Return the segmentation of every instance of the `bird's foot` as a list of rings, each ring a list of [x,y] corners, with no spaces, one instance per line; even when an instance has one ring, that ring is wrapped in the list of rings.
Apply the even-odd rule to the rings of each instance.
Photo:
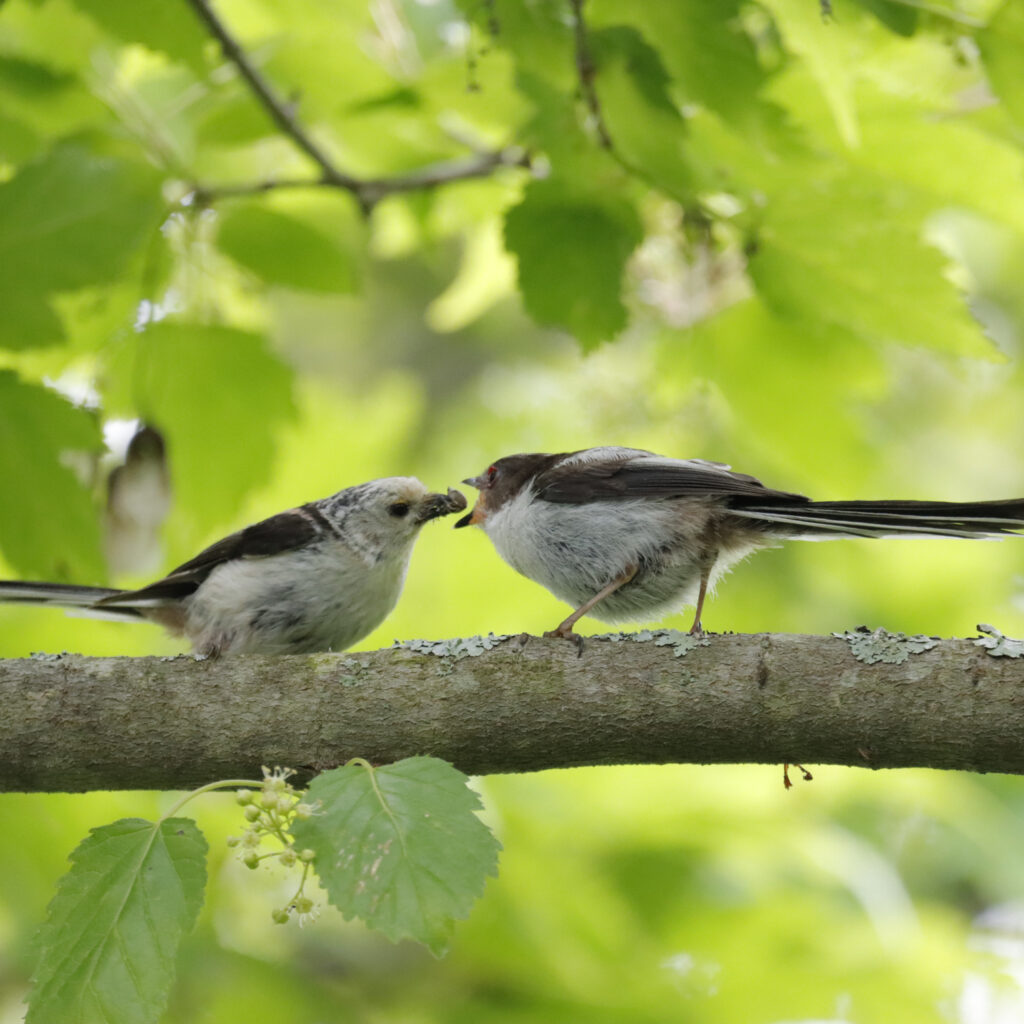
[[[564,623],[553,630],[546,631],[543,635],[546,638],[563,639],[575,643],[577,650],[577,656],[581,658],[584,647],[584,637],[572,630],[571,626],[566,626]]]

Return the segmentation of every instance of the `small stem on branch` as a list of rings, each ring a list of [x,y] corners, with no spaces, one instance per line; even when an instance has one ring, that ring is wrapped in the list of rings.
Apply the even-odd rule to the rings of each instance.
[[[596,70],[590,50],[585,19],[583,13],[584,0],[570,0],[573,17],[576,67],[582,96],[592,118],[595,132],[602,147],[608,150],[614,149],[611,137],[605,124],[599,99],[594,82]]]

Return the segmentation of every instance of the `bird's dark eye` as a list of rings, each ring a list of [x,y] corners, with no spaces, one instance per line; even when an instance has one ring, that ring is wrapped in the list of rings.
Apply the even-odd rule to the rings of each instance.
[[[493,482],[497,472],[497,468],[496,465],[491,465],[487,471],[487,476],[488,482]]]
[[[396,518],[401,518],[406,516],[409,511],[410,507],[409,503],[405,502],[397,502],[390,505],[387,510],[390,515]]]

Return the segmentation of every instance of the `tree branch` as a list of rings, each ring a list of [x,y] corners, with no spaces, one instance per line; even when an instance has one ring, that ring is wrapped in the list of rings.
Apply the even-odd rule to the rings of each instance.
[[[386,178],[360,179],[341,170],[304,127],[291,106],[281,98],[251,61],[241,46],[215,12],[207,0],[188,0],[199,18],[218,41],[227,59],[232,62],[277,127],[314,161],[321,173],[317,179],[272,179],[244,185],[196,185],[191,194],[194,200],[204,205],[220,198],[259,194],[279,189],[330,187],[349,191],[356,199],[365,213],[384,197],[397,194],[485,176],[502,166],[530,167],[529,155],[518,146],[478,153],[466,159],[434,164],[406,174]]]
[[[207,0],[188,0],[196,14],[220,44],[226,58],[232,62],[276,125],[287,136],[320,167],[323,183],[330,183],[340,188],[353,189],[358,184],[356,180],[338,169],[324,151],[312,138],[294,115],[293,111],[274,91],[270,85],[248,58],[241,46],[213,10]]]
[[[372,179],[351,179],[348,185],[326,179],[271,179],[258,182],[224,186],[210,185],[197,186],[191,191],[195,201],[201,204],[208,204],[219,199],[256,195],[275,190],[302,188],[341,188],[352,193],[365,211],[385,197],[410,191],[431,189],[446,184],[489,176],[497,167],[515,167],[528,168],[532,165],[528,154],[520,147],[510,146],[499,150],[483,152],[468,158],[437,163],[416,170],[404,175]]]
[[[0,790],[181,789],[228,777],[258,777],[260,764],[319,770],[359,756],[381,763],[420,753],[444,757],[472,774],[642,762],[843,764],[876,768],[917,766],[1024,774],[1024,660],[994,656],[967,640],[944,640],[900,663],[864,663],[843,639],[800,635],[716,636],[679,657],[685,641],[647,633],[648,642],[587,642],[581,657],[565,641],[509,637],[486,651],[478,639],[351,654],[275,657],[238,656],[200,662],[190,657],[136,659],[46,655],[0,662]]]
[[[569,0],[572,11],[576,67],[582,96],[591,115],[595,132],[602,147],[608,150],[614,149],[611,137],[604,120],[600,103],[594,83],[596,69],[589,46],[587,28],[583,12],[584,0]]]

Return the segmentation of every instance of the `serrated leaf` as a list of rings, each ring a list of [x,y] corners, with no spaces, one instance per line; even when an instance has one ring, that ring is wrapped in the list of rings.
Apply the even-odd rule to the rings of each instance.
[[[637,211],[628,202],[613,197],[576,193],[556,180],[531,183],[521,203],[508,212],[505,225],[505,245],[518,259],[518,281],[526,309],[538,323],[561,326],[575,335],[586,349],[612,337],[626,326],[627,312],[621,295],[626,261],[643,236]]]
[[[72,868],[60,881],[39,938],[40,954],[25,1024],[150,1024],[158,1019],[166,1003],[175,972],[175,957],[182,938],[194,925],[202,904],[206,875],[206,841],[190,819],[174,818],[157,823],[128,818],[93,830],[71,856]]]
[[[351,292],[355,286],[355,271],[349,255],[334,239],[301,220],[253,203],[234,207],[223,217],[217,239],[219,247],[236,261],[267,282],[305,290],[325,292]]]
[[[233,328],[163,321],[124,341],[106,372],[109,401],[117,410],[140,416],[157,426],[166,436],[177,506],[192,519],[192,528],[208,529],[236,515],[243,495],[268,478],[281,424],[294,415],[291,370],[270,351],[266,337]]]
[[[992,350],[957,289],[946,277],[947,258],[923,240],[914,197],[901,188],[860,173],[811,181],[772,195],[767,203],[758,249],[749,270],[765,303],[782,317],[838,326],[865,339],[924,346],[958,354],[990,355]]]
[[[348,919],[357,916],[395,941],[407,937],[423,943],[439,956],[447,949],[455,919],[466,917],[489,875],[495,875],[499,843],[474,812],[482,805],[464,775],[442,760],[415,756],[375,770],[354,764],[320,774],[310,784],[307,801],[323,805],[319,814],[294,824],[292,830],[297,847],[316,851],[315,869],[331,903]]]
[[[91,412],[75,407],[51,389],[22,381],[10,370],[0,370],[0,480],[14,481],[17,485],[0,488],[0,545],[8,562],[23,575],[80,582],[100,582],[104,576],[97,514],[89,493],[62,460],[68,452],[96,453],[103,449],[98,418]]]

